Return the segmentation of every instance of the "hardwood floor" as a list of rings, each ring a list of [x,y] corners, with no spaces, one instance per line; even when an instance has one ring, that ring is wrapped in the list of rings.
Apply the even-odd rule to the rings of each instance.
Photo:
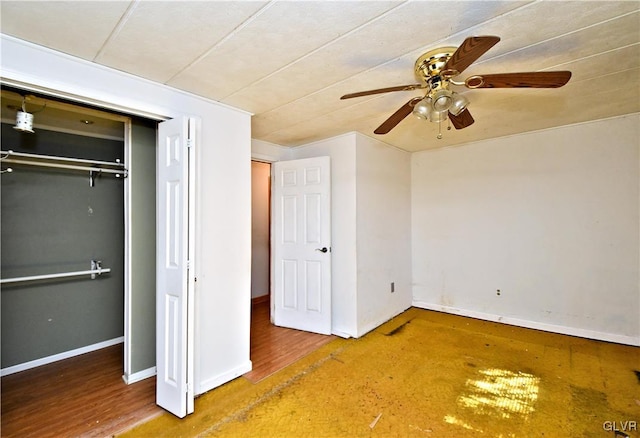
[[[1,381],[2,400],[1,405],[1,437],[104,437],[163,412],[155,404],[155,378],[149,378],[127,386],[122,379],[123,345],[122,344],[3,377]]]
[[[121,344],[115,346],[7,376],[1,378],[1,437],[105,437],[165,412],[155,404],[155,378],[150,378],[127,386],[122,379],[123,348]],[[254,369],[243,376],[255,383],[290,364],[333,339],[332,337],[272,326],[270,322],[268,301],[252,306],[251,341],[250,354]]]
[[[269,302],[267,301],[252,305],[250,358],[253,365],[253,370],[243,376],[255,383],[287,366],[335,338],[334,337],[274,326],[270,323]]]

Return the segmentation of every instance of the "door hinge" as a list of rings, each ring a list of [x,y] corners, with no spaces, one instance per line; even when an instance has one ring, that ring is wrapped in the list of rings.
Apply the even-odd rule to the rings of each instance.
[[[193,145],[193,140],[189,138],[186,143],[187,144],[187,148],[191,148]]]
[[[190,260],[187,260],[186,263],[186,268],[189,269],[190,269]]]

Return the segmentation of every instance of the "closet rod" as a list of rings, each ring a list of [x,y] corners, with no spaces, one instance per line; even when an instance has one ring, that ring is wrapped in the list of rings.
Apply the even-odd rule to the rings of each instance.
[[[96,269],[81,271],[69,272],[63,273],[49,274],[30,276],[12,278],[4,279],[0,279],[0,284],[14,283],[21,282],[50,279],[70,277],[88,275],[100,275],[104,273],[108,273],[112,270],[109,268],[99,268],[101,269]]]
[[[0,151],[3,156],[1,162],[9,164],[19,164],[53,168],[59,168],[72,170],[91,171],[115,174],[121,174],[126,177],[128,172],[123,163],[83,159],[60,157],[16,152],[10,151]]]

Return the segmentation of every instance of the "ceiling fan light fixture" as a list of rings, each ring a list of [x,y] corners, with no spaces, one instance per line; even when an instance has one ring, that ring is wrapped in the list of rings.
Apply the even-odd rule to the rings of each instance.
[[[441,47],[422,54],[415,62],[414,72],[420,83],[368,90],[344,95],[339,99],[345,99],[398,91],[406,91],[420,89],[428,89],[424,97],[417,96],[409,100],[373,131],[377,134],[386,134],[395,127],[411,113],[420,119],[438,123],[439,127],[438,138],[442,138],[441,125],[448,118],[450,122],[446,130],[450,130],[452,125],[458,130],[469,127],[475,122],[468,109],[469,101],[467,97],[450,91],[450,86],[464,86],[469,89],[516,88],[556,88],[564,86],[571,78],[571,71],[548,71],[488,74],[471,76],[464,81],[453,80],[501,40],[498,36],[488,36],[474,36],[466,38],[459,47]]]
[[[466,109],[470,102],[465,96],[457,93],[453,93],[452,98],[452,103],[449,109],[449,112],[456,116],[463,112]]]
[[[417,117],[424,120],[428,120],[432,111],[432,105],[430,97],[425,97],[413,106],[413,114]]]
[[[446,120],[447,118],[448,113],[447,109],[442,111],[432,111],[430,114],[430,118],[428,119],[432,122],[441,122]]]
[[[453,101],[452,97],[453,93],[447,89],[441,89],[434,92],[432,96],[433,108],[436,112],[446,111],[449,109]]]

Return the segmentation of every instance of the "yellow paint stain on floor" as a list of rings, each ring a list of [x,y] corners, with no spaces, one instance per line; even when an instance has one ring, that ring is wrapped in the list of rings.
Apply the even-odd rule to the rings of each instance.
[[[640,437],[640,381],[635,372],[640,370],[640,348],[553,334],[413,308],[359,339],[336,339],[292,365],[254,385],[245,379],[236,379],[196,399],[195,413],[184,419],[165,414],[121,435],[125,437],[415,437],[589,437],[614,436],[613,428],[622,429],[631,437]]]

